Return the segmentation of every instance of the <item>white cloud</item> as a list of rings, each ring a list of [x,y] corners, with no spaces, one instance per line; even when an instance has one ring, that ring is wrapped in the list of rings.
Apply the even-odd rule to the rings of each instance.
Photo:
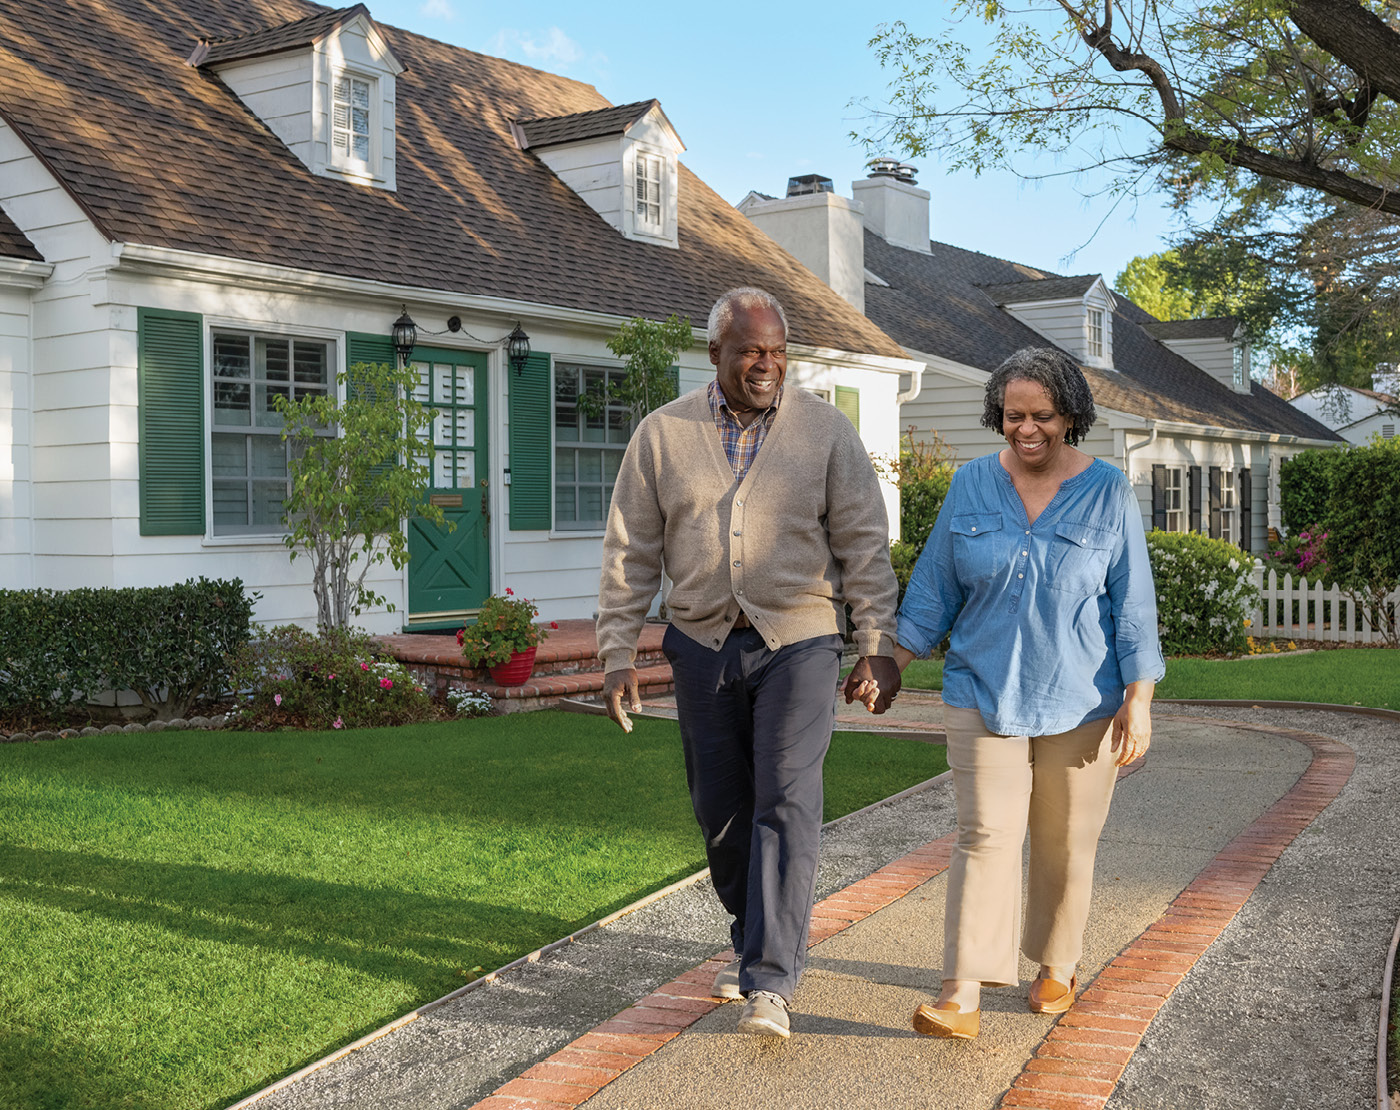
[[[448,0],[425,0],[420,9],[420,14],[428,18],[435,18],[449,21],[455,18],[455,13]]]
[[[539,65],[567,66],[582,60],[585,55],[581,47],[558,27],[552,27],[542,34],[511,29],[504,29],[498,32],[492,41],[489,52],[503,57],[517,52],[532,63]]]

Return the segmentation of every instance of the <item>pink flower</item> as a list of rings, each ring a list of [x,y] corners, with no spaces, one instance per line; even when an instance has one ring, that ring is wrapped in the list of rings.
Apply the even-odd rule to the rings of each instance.
[[[551,629],[558,629],[559,627],[557,621],[551,621],[549,625]]]
[[[274,695],[274,704],[280,707],[282,700],[282,695],[279,693]]]
[[[362,671],[370,671],[370,666],[367,662],[363,662],[360,664]]]
[[[508,596],[513,596],[513,590],[508,587],[505,590],[505,594]]]
[[[388,690],[393,688],[393,681],[388,678],[381,678],[379,684],[381,689]]]
[[[459,647],[463,646],[464,642],[464,629],[459,629],[456,634],[456,639]]]
[[[331,726],[335,729],[341,729],[344,727],[342,718],[338,716]]]
[[[328,680],[334,680],[337,676],[333,673],[329,673],[327,677],[328,677]]]

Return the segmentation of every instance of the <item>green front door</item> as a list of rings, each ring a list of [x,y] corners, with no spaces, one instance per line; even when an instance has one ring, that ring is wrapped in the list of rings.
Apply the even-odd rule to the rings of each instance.
[[[420,377],[414,397],[432,413],[430,432],[435,450],[426,497],[442,509],[446,521],[456,526],[452,531],[415,518],[409,525],[408,627],[459,627],[465,614],[478,609],[490,592],[489,533],[491,494],[488,483],[487,420],[487,361],[485,353],[418,349],[414,362]]]

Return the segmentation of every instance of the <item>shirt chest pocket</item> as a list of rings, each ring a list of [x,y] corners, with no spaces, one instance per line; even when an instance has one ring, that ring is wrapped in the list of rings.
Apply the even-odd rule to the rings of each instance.
[[[959,581],[965,585],[989,580],[998,576],[1005,568],[1008,539],[1003,527],[1003,518],[1001,513],[971,513],[954,515],[951,525],[954,567]]]
[[[1090,596],[1101,592],[1105,587],[1110,556],[1117,540],[1116,533],[1111,530],[1089,525],[1066,522],[1056,525],[1046,569],[1046,582],[1049,588],[1078,596]]]

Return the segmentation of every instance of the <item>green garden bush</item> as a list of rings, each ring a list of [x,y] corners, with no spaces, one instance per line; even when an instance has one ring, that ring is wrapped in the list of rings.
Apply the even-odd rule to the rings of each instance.
[[[1195,533],[1152,530],[1147,539],[1157,595],[1159,627],[1163,652],[1171,656],[1216,653],[1240,653],[1247,649],[1248,624],[1260,597],[1252,579],[1253,561],[1230,542]]]
[[[891,544],[891,560],[899,585],[899,599],[901,603],[915,565],[933,527],[949,488],[955,470],[951,452],[936,433],[926,442],[914,441],[912,427],[906,435],[907,445],[902,447],[897,461],[877,461],[877,471],[896,483],[900,497],[900,539]]]
[[[441,718],[445,713],[405,666],[394,659],[369,634],[353,629],[328,629],[318,635],[293,625],[272,627],[237,653],[232,665],[240,702],[228,718],[240,728],[271,729],[286,727],[322,729],[393,725]]]
[[[185,717],[201,700],[219,700],[231,690],[228,656],[249,641],[255,595],[246,595],[241,581],[198,579],[178,584],[143,588],[87,588],[71,590],[0,590],[0,715],[9,724],[56,723],[102,693],[132,691],[157,719]]]

